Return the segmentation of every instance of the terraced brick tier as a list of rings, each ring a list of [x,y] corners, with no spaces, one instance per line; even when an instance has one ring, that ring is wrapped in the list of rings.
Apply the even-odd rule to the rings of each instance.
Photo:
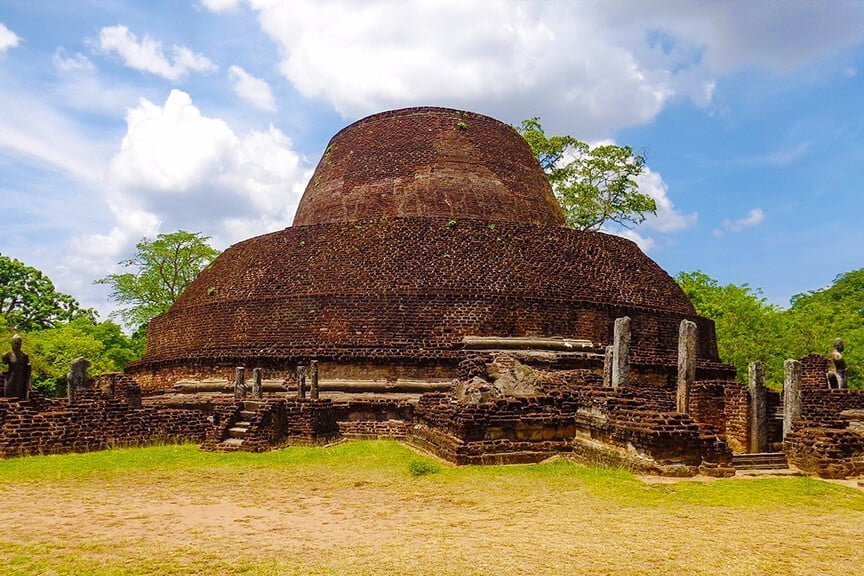
[[[699,358],[704,362],[718,361],[713,322],[697,317],[690,302],[671,277],[629,240],[601,233],[577,231],[557,226],[432,218],[396,218],[383,220],[294,227],[234,244],[197,278],[169,311],[149,324],[147,355],[128,369],[133,374],[185,365],[228,365],[238,362],[269,366],[311,357],[342,362],[458,362],[463,336],[558,336],[589,340],[600,346],[611,343],[614,318],[627,315],[633,319],[633,358],[640,362],[674,363],[678,322],[687,317],[699,325]]]

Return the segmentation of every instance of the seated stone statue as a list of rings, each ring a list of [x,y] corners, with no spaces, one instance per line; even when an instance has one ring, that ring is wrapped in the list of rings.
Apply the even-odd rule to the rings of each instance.
[[[31,367],[28,355],[22,351],[22,337],[16,334],[11,341],[12,351],[5,353],[2,357],[2,362],[8,366],[3,383],[4,385],[4,396],[22,399],[26,399],[29,394],[31,371]]]
[[[828,364],[828,368],[827,377],[829,388],[844,389],[847,387],[846,376],[846,364],[842,353],[844,350],[844,344],[843,340],[838,338],[834,341],[834,346],[827,356]]]

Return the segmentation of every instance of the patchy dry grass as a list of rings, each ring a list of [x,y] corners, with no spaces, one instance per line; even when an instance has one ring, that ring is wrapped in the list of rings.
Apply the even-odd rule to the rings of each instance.
[[[203,453],[193,446],[169,446],[74,455],[24,458],[0,462],[0,562],[3,574],[111,575],[130,574],[226,574],[230,575],[353,574],[647,574],[857,574],[864,563],[864,492],[816,480],[797,478],[647,484],[626,472],[580,466],[563,460],[536,466],[467,467],[455,468],[431,461],[393,442],[355,442],[327,448],[294,448],[260,455]]]

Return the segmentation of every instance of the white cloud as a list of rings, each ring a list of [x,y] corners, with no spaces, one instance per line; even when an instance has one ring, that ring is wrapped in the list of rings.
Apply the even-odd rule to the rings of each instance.
[[[21,39],[1,22],[0,23],[0,55],[3,55],[8,49],[16,47],[20,44]]]
[[[760,208],[753,208],[746,215],[736,220],[725,219],[722,224],[722,228],[714,229],[713,235],[718,238],[722,237],[727,233],[736,233],[748,228],[757,226],[763,222],[765,218],[765,212]]]
[[[202,0],[202,5],[209,10],[217,13],[234,9],[238,4],[238,0]]]
[[[258,108],[270,112],[275,112],[277,108],[274,96],[268,82],[249,74],[241,67],[234,65],[229,68],[229,78],[232,84],[232,88],[237,96]]]
[[[143,230],[186,228],[205,231],[222,245],[290,225],[296,206],[311,173],[309,167],[293,149],[290,139],[277,128],[238,134],[224,120],[206,116],[194,105],[189,94],[173,89],[162,106],[144,99],[127,113],[127,132],[108,169],[109,203],[120,221],[117,228],[132,231],[138,238]]]
[[[94,71],[95,67],[91,61],[84,55],[80,53],[75,53],[74,55],[67,57],[63,48],[58,48],[54,53],[52,57],[52,63],[57,70],[63,72]]]
[[[471,3],[454,0],[359,3],[346,0],[248,0],[259,15],[260,26],[278,45],[282,54],[281,71],[303,95],[328,101],[345,117],[355,117],[393,107],[430,104],[470,108],[515,122],[541,113],[548,126],[586,138],[606,136],[618,128],[649,122],[674,98],[688,98],[701,107],[710,104],[717,77],[754,67],[782,74],[864,40],[864,5],[844,2],[828,11],[810,2],[786,2],[781,12],[772,3],[652,2],[631,1],[587,3],[498,0]]]
[[[679,212],[675,207],[668,195],[668,187],[660,174],[653,171],[649,168],[645,168],[643,172],[636,179],[639,185],[639,191],[653,198],[657,206],[657,215],[650,215],[641,226],[663,233],[676,232],[692,226],[696,223],[698,216],[696,212],[687,214]]]
[[[170,80],[178,80],[191,71],[200,72],[206,72],[216,70],[215,64],[203,55],[194,52],[185,46],[175,45],[171,46],[171,57],[166,55],[160,42],[146,35],[139,41],[135,34],[131,33],[126,26],[119,25],[101,28],[98,47],[103,53],[117,53],[122,59],[127,67],[157,75]]]

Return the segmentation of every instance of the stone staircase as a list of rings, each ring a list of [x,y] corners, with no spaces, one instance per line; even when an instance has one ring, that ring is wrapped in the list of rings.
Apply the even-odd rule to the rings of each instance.
[[[227,452],[240,450],[243,445],[252,422],[257,412],[264,404],[260,402],[248,401],[244,401],[242,409],[234,421],[229,424],[228,433],[228,437],[216,445],[216,451]]]
[[[737,470],[786,470],[789,468],[786,455],[782,452],[766,452],[764,453],[734,454],[732,460],[733,467]]]

